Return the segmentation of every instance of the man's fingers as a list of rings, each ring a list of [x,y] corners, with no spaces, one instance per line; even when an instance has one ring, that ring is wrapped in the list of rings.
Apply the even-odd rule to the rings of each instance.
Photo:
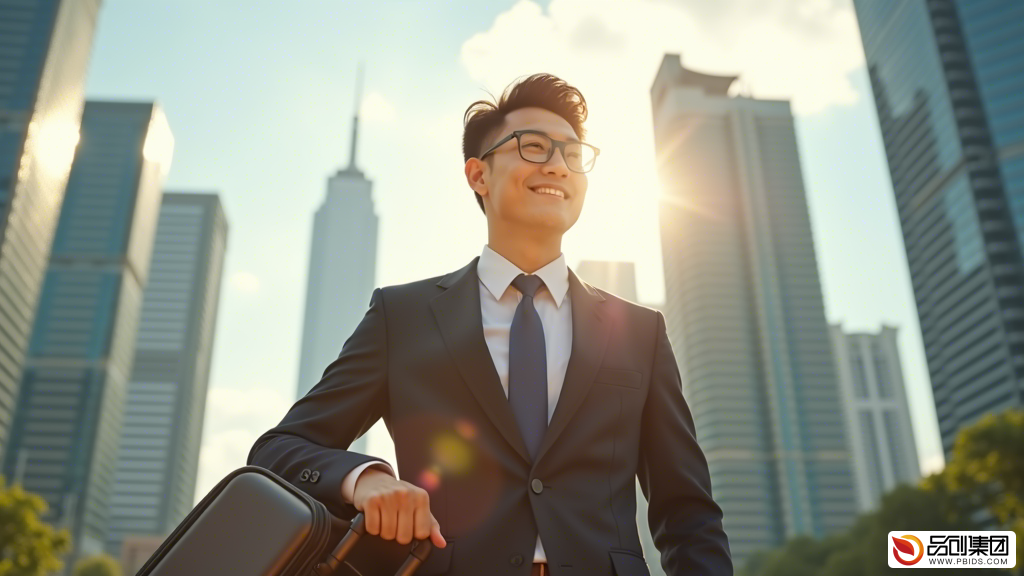
[[[414,524],[414,538],[418,540],[423,540],[429,538],[433,525],[436,523],[432,516],[428,507],[418,507],[415,509]]]
[[[397,527],[397,522],[398,510],[394,503],[393,499],[389,499],[381,505],[381,526],[380,537],[386,540],[394,540]]]
[[[431,513],[429,505],[429,496],[425,490],[388,477],[379,479],[386,488],[374,494],[372,484],[357,485],[357,490],[364,488],[367,492],[359,501],[363,509],[366,532],[386,540],[396,540],[403,545],[411,542],[413,538],[420,539],[430,538],[434,546],[442,548],[446,547],[447,543],[441,534],[439,524]]]
[[[400,544],[407,544],[412,541],[414,522],[414,516],[416,509],[412,506],[407,504],[400,507],[398,513],[397,518],[396,541]]]
[[[446,541],[440,532],[440,528],[438,523],[434,519],[432,525],[430,534],[430,538],[432,543],[435,547],[442,548],[446,547]]]
[[[378,535],[380,531],[380,517],[379,506],[368,502],[364,507],[363,513],[364,517],[364,525],[366,532],[372,535]]]

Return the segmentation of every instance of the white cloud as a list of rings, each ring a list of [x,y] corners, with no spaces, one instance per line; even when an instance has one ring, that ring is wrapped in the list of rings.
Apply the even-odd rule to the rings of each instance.
[[[246,427],[254,424],[263,425],[269,422],[271,426],[276,424],[284,415],[293,402],[282,393],[272,391],[262,386],[255,385],[247,389],[224,388],[211,388],[207,399],[207,424],[213,424],[220,428]]]
[[[259,277],[250,272],[240,271],[231,275],[229,279],[229,286],[233,289],[243,293],[254,294],[260,292],[261,284]]]
[[[381,94],[377,92],[369,92],[364,97],[360,106],[360,119],[370,122],[393,123],[397,120],[397,113],[395,107]]]
[[[207,435],[203,442],[200,454],[195,497],[195,503],[199,502],[217,483],[229,473],[245,465],[249,449],[262,432],[254,432],[250,430],[234,429]]]
[[[279,393],[255,386],[249,389],[211,388],[207,400],[204,436],[200,453],[195,502],[200,500],[225,476],[232,471],[245,465],[250,448],[261,434],[278,424],[292,404],[292,400]]]
[[[829,0],[773,1],[734,0],[714,3],[647,0],[552,0],[547,13],[532,0],[521,0],[496,18],[489,30],[472,36],[462,47],[461,61],[474,79],[482,82],[496,94],[515,77],[543,70],[559,75],[559,71],[572,70],[572,77],[565,77],[589,97],[601,95],[605,101],[616,102],[621,110],[642,104],[664,52],[682,53],[684,65],[708,73],[737,74],[754,97],[792,99],[796,114],[812,114],[832,105],[853,103],[857,97],[847,74],[863,66],[863,56],[852,5]],[[636,66],[636,62],[649,62],[648,66]]]

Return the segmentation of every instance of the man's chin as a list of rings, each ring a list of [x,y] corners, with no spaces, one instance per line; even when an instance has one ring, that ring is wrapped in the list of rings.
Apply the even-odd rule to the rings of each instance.
[[[572,225],[566,218],[556,215],[538,215],[530,220],[528,224],[529,228],[539,231],[543,231],[552,234],[564,234]]]

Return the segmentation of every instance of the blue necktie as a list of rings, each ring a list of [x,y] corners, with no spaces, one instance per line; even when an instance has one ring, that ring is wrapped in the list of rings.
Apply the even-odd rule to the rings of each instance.
[[[510,329],[509,344],[509,364],[508,399],[531,458],[535,458],[547,427],[547,370],[545,342],[541,319],[534,306],[534,295],[543,282],[539,276],[520,274],[511,284],[522,293],[522,298],[516,309]]]

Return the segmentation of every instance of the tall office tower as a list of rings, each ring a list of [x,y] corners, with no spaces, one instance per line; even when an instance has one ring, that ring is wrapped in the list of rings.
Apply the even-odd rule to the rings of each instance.
[[[217,194],[164,193],[154,242],[148,282],[144,292],[131,376],[129,380],[113,490],[109,506],[110,524],[106,547],[111,555],[120,556],[122,542],[129,536],[167,536],[193,507],[197,471],[228,226]]]
[[[579,276],[591,284],[631,302],[637,302],[637,294],[634,262],[590,261],[585,260],[580,262],[576,271]]]
[[[877,509],[883,495],[900,484],[916,484],[921,475],[896,341],[897,329],[884,325],[879,333],[845,333],[838,324],[830,326],[830,335],[837,366],[856,481],[857,501],[861,512]]]
[[[600,289],[630,301],[636,302],[637,292],[633,262],[594,261],[584,260],[577,266],[576,273],[581,279]],[[637,478],[637,524],[642,548],[652,576],[665,576],[660,560],[660,553],[654,544],[648,521],[648,503]]]
[[[715,498],[722,505],[733,554],[740,564],[754,551],[779,545],[784,539],[800,534],[818,536],[846,528],[857,513],[837,379],[829,341],[794,128],[789,102],[727,96],[735,76],[715,76],[684,69],[677,54],[665,55],[651,90],[658,168],[664,195],[659,207],[666,294],[665,312],[687,399],[696,423],[698,438],[709,461]]]
[[[44,497],[50,507],[45,520],[70,528],[73,538],[72,556],[102,552],[108,525],[108,504],[113,482],[126,388],[131,369],[138,323],[161,200],[161,186],[169,166],[174,143],[165,116],[155,104],[147,103],[87,102],[83,110],[80,142],[72,166],[33,330],[12,431],[3,469],[8,476],[22,481],[25,488]]]
[[[315,213],[309,264],[297,395],[300,399],[320,380],[328,365],[337,358],[344,344],[365,314],[375,285],[378,221],[372,198],[372,184],[356,166],[356,158],[361,77],[357,84],[349,163],[345,169],[337,171],[328,181],[326,198]],[[350,450],[365,452],[368,434],[351,445]]]
[[[100,0],[0,0],[0,128],[0,459],[5,452],[37,305],[79,132],[86,72],[99,8]]]
[[[958,431],[986,414],[1024,405],[1024,266],[1021,244],[1024,239],[1024,52],[1024,3],[1012,0],[912,0],[906,1],[854,0],[904,239],[943,446],[948,458]]]

